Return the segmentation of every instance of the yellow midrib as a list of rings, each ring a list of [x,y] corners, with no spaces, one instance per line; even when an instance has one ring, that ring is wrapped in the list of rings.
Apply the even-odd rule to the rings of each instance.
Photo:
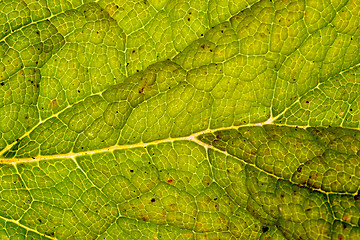
[[[203,134],[210,133],[218,131],[222,131],[241,128],[242,127],[253,127],[257,126],[272,125],[270,124],[281,126],[294,127],[306,129],[311,126],[302,126],[290,125],[274,123],[274,122],[280,115],[279,115],[274,118],[270,118],[264,122],[237,126],[233,126],[213,129],[208,128],[208,129],[201,131],[195,133],[185,137],[168,138],[145,143],[143,142],[134,144],[124,145],[116,145],[104,148],[81,152],[71,152],[63,154],[49,155],[40,155],[35,157],[23,158],[0,158],[0,163],[16,164],[17,163],[32,162],[45,160],[49,160],[67,158],[72,158],[74,159],[79,156],[89,155],[117,150],[135,148],[141,147],[145,148],[150,145],[178,141],[191,141],[196,143],[206,148],[216,148],[212,146],[202,142],[196,138]],[[0,153],[2,155],[10,149],[5,147]],[[351,128],[358,131],[358,128]],[[12,147],[14,145],[8,145]]]
[[[242,127],[261,126],[271,124],[274,119],[270,119],[266,121],[261,123],[252,124],[237,126],[233,126],[221,128],[213,129],[207,129],[193,134],[185,137],[170,138],[144,143],[143,142],[134,144],[126,145],[116,145],[105,148],[88,151],[80,152],[74,153],[76,152],[71,152],[63,154],[51,155],[40,155],[35,157],[23,158],[0,158],[0,163],[5,163],[14,164],[18,163],[39,161],[46,160],[58,159],[67,158],[75,158],[79,156],[89,155],[117,150],[142,147],[145,148],[150,145],[158,144],[162,143],[178,141],[192,141],[206,148],[206,147],[210,146],[196,139],[200,135],[213,132],[220,131],[235,129]],[[3,150],[0,154],[4,154]]]
[[[298,185],[298,183],[293,182],[289,179],[285,179],[272,173],[266,171],[260,168],[255,165],[238,158],[235,156],[230,154],[226,151],[221,150],[217,148],[212,145],[207,144],[197,139],[197,137],[203,134],[210,133],[218,131],[223,131],[227,130],[238,129],[242,127],[251,127],[268,125],[272,124],[277,118],[269,118],[267,121],[260,123],[243,125],[239,126],[233,126],[221,128],[213,129],[207,129],[193,134],[185,137],[171,138],[163,139],[150,142],[146,143],[140,143],[128,145],[115,145],[110,147],[88,151],[75,153],[73,152],[63,154],[44,156],[40,156],[28,158],[14,159],[15,158],[9,159],[0,158],[0,163],[14,164],[28,162],[33,162],[45,160],[51,160],[67,158],[71,158],[75,160],[76,157],[95,154],[124,149],[137,148],[145,148],[150,145],[158,144],[177,141],[191,141],[207,149],[212,149],[216,151],[220,152],[224,154],[238,159],[246,164],[250,165],[263,172],[277,179],[282,179]],[[331,192],[320,189],[310,188],[310,189],[326,194],[351,195],[355,196],[359,193],[360,187],[356,192],[351,194],[347,193]],[[277,124],[275,125],[282,126],[302,128],[305,129],[310,126],[293,126],[282,124],[283,125]],[[310,187],[300,184],[300,185],[308,188]]]

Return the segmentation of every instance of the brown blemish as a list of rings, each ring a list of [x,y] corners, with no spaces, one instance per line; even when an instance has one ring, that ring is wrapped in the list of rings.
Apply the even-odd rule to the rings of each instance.
[[[344,220],[348,222],[350,222],[350,219],[351,217],[347,215],[348,216],[344,216],[343,219]]]
[[[144,90],[145,86],[144,86],[139,90],[139,94],[145,95],[143,94]]]
[[[59,107],[58,100],[57,99],[53,99],[49,104],[49,107],[52,109],[57,109]]]

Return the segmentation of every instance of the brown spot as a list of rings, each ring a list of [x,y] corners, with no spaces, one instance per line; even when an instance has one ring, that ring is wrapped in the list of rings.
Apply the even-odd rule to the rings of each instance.
[[[142,218],[143,221],[147,221],[148,220],[144,215]]]
[[[139,91],[139,94],[145,95],[143,94],[145,87],[146,86],[142,87]]]
[[[188,21],[190,21],[190,18],[187,18]]]
[[[306,103],[309,103],[308,99],[307,101],[306,99]]]
[[[298,167],[297,169],[297,173],[298,171],[299,173],[302,171],[302,167]]]
[[[146,79],[139,87],[141,88],[138,90],[139,91],[137,92],[143,96],[145,95],[145,93],[150,91],[150,93],[153,89],[153,86],[152,88],[151,84],[148,83]],[[137,72],[139,71],[138,69]]]
[[[167,182],[169,183],[173,183],[173,180],[172,179],[168,179]]]
[[[52,109],[57,109],[59,106],[57,99],[52,100],[49,104],[49,107]]]
[[[203,43],[200,47],[203,49],[205,49],[205,45]]]
[[[354,198],[355,201],[360,201],[360,195],[355,195]]]
[[[55,232],[53,231],[49,231],[45,232],[45,235],[52,236],[56,235],[55,234]]]
[[[151,201],[152,203],[156,201],[155,198],[152,198]]]
[[[350,222],[350,218],[352,218],[348,215],[347,215],[343,217],[343,221],[344,220],[348,222]]]
[[[208,187],[210,184],[210,182],[211,180],[207,178],[205,178],[203,179],[204,185],[205,183]]]
[[[307,186],[309,186],[311,188],[317,188],[316,185],[310,182],[307,182]],[[309,178],[310,178],[310,177],[309,176]]]

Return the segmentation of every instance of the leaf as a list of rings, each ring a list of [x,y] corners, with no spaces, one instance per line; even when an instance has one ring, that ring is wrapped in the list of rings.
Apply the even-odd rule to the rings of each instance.
[[[343,1],[270,1],[165,1],[76,1],[24,1],[3,0],[0,6],[0,239],[338,239],[360,239],[360,134],[359,130],[360,110],[360,37],[360,8],[357,0]]]

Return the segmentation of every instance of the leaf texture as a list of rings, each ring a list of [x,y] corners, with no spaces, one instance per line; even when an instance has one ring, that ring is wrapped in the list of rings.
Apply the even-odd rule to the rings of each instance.
[[[346,240],[360,239],[360,64],[360,3],[355,0],[288,1],[178,0],[101,0],[97,1],[77,0],[2,0],[0,7],[0,239],[331,239]]]

